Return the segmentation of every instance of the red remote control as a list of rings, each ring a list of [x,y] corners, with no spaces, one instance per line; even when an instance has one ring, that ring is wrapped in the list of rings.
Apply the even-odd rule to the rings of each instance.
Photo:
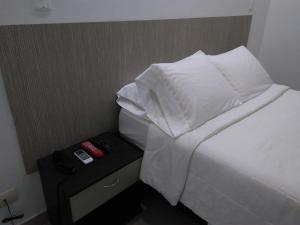
[[[104,156],[104,152],[99,149],[93,145],[90,141],[86,141],[81,143],[81,147],[90,153],[93,157],[98,158],[100,158]]]

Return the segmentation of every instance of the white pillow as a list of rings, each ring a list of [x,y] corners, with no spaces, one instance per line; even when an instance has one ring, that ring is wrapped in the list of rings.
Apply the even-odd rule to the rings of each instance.
[[[119,106],[125,109],[135,115],[142,118],[147,119],[143,106],[141,106],[138,96],[138,91],[135,83],[130,83],[121,88],[117,93],[117,97],[118,97],[116,101]]]
[[[204,54],[199,52],[183,60],[173,63],[152,64],[143,74],[136,78],[136,83],[139,93],[139,97],[149,119],[151,120],[164,131],[172,137],[177,137],[202,125],[207,121],[236,106],[240,103],[238,95],[217,69],[212,65]]]
[[[248,49],[243,46],[240,47],[225,53],[219,55],[213,56],[209,56],[209,58],[215,65],[219,69],[234,88],[239,94],[243,103],[257,96],[263,92],[267,89],[272,85],[272,81],[268,74],[263,67],[256,58],[252,55]]]

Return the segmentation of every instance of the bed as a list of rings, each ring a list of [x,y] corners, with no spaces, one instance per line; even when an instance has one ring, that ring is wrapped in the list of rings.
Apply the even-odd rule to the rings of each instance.
[[[177,137],[172,137],[141,113],[135,114],[124,108],[120,111],[119,122],[119,129],[121,134],[130,141],[145,150],[143,162],[140,176],[142,180],[160,192],[172,205],[176,205],[179,201],[212,225],[295,225],[300,224],[300,179],[299,175],[300,167],[300,92],[279,84],[272,84],[261,93],[239,105],[210,119],[200,126]]]

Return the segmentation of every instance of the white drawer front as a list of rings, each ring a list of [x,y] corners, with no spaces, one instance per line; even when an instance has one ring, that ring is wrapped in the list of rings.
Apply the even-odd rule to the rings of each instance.
[[[71,197],[70,201],[73,221],[75,222],[92,211],[100,206],[104,203],[112,198],[119,193],[138,181],[141,162],[142,159],[139,159],[134,162],[124,167],[107,177],[103,179],[72,197]]]

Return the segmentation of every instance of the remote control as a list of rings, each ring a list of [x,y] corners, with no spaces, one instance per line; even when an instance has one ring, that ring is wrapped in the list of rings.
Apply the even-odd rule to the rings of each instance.
[[[83,150],[81,149],[80,149],[76,151],[75,150],[74,154],[81,162],[85,164],[89,164],[89,163],[93,162],[93,158]]]
[[[100,158],[104,156],[104,152],[99,149],[93,145],[90,141],[86,141],[81,143],[81,147],[89,153],[94,157],[96,158]]]

